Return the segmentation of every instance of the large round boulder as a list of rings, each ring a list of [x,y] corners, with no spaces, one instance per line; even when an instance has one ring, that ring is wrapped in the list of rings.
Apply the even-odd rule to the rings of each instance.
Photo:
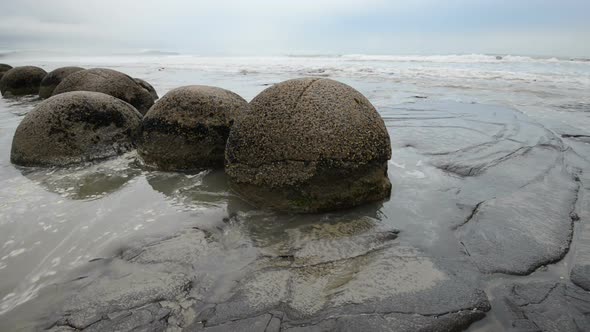
[[[55,88],[67,77],[71,74],[80,71],[84,70],[84,68],[76,67],[64,67],[53,70],[45,76],[41,82],[40,86],[39,95],[42,98],[47,98],[51,97]]]
[[[156,91],[153,86],[146,81],[142,79],[136,78],[134,78],[134,81],[147,91],[148,91],[154,100],[160,99]]]
[[[12,66],[5,64],[0,63],[0,81],[5,72],[13,68]]]
[[[39,93],[40,84],[46,74],[46,71],[38,67],[32,66],[25,66],[21,67],[16,67],[6,71],[0,80],[0,91],[3,96],[11,96],[34,95]]]
[[[283,82],[266,89],[250,102],[250,110],[238,118],[231,131],[226,148],[226,171],[233,189],[255,206],[283,211],[302,212],[319,212],[351,207],[389,197],[391,190],[391,184],[387,176],[387,163],[391,155],[390,139],[383,121],[371,103],[360,93],[351,87],[333,80],[321,78],[302,78]]]
[[[141,114],[145,114],[154,103],[154,99],[149,92],[134,81],[134,79],[125,74],[114,70],[101,68],[96,68],[76,72],[66,77],[54,90],[53,95],[57,95],[65,92],[78,91],[91,91],[104,93],[115,97],[127,102],[135,107]]]
[[[141,129],[141,114],[129,104],[106,94],[94,92],[69,92],[52,97],[44,101],[26,115],[17,128],[12,142],[11,161],[15,164],[26,166],[47,166],[64,165],[101,159],[111,157],[128,151],[134,148]]]
[[[230,129],[237,115],[248,108],[248,103],[238,95],[230,91],[215,87],[194,85],[182,87],[172,90],[155,103],[143,119],[142,137],[139,144],[138,151],[148,165],[152,165],[162,170],[191,170],[207,168],[223,167],[224,161],[224,152]]]

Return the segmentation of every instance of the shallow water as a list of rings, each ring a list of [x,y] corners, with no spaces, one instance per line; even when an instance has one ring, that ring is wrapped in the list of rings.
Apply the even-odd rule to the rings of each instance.
[[[2,59],[11,65],[34,64],[50,70],[63,65],[112,68],[149,81],[161,96],[174,87],[190,84],[214,85],[229,89],[249,100],[269,85],[293,77],[322,75],[348,83],[366,95],[384,118],[392,139],[393,156],[388,169],[394,190],[388,201],[351,210],[319,215],[278,215],[251,208],[230,191],[222,171],[211,171],[194,174],[157,172],[146,169],[134,152],[107,161],[63,169],[36,169],[16,167],[9,162],[11,138],[21,118],[40,101],[33,98],[0,99],[0,330],[27,329],[36,324],[28,315],[32,312],[44,319],[48,307],[72,290],[63,286],[81,270],[111,271],[95,259],[112,257],[191,227],[211,233],[216,247],[207,258],[194,263],[196,271],[207,275],[207,302],[224,301],[236,292],[235,284],[260,263],[261,257],[289,257],[293,264],[319,264],[334,260],[349,260],[351,265],[299,278],[289,303],[301,313],[314,314],[327,305],[337,306],[377,299],[386,295],[428,292],[458,275],[485,291],[493,307],[486,317],[469,328],[474,331],[495,331],[507,329],[510,323],[497,290],[512,282],[547,281],[568,281],[579,227],[585,221],[588,196],[573,174],[584,179],[590,158],[590,143],[566,136],[590,135],[590,63],[552,59],[458,57],[416,58],[351,56],[347,57],[213,58],[170,56],[166,57],[115,57],[39,59]],[[421,257],[416,260],[399,262],[392,258],[364,258],[366,254],[390,247],[380,234],[395,234],[396,256]],[[256,304],[271,301],[266,285],[280,282],[281,272],[250,284]],[[582,216],[575,224],[571,248],[569,252],[570,212]],[[524,212],[521,223],[490,223],[485,216],[509,221]],[[481,248],[478,243],[494,236],[495,247]],[[531,267],[525,276],[513,276],[529,263]],[[535,215],[551,220],[546,224],[536,222]],[[553,259],[558,261],[547,268],[538,268]],[[52,288],[59,289],[60,296],[50,292]],[[362,280],[377,279],[370,284]]]

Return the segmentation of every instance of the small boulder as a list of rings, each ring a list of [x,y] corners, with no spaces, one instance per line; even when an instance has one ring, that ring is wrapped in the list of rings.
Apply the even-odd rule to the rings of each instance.
[[[142,79],[136,78],[134,78],[134,81],[147,91],[148,91],[154,100],[160,99],[156,91],[153,86],[146,81]]]
[[[230,91],[215,87],[194,85],[182,87],[172,90],[155,103],[143,119],[143,129],[138,151],[146,162],[162,170],[191,170],[215,167],[223,167],[224,161],[224,152],[230,129],[237,114],[248,108],[248,103],[238,95]]]
[[[351,207],[389,197],[392,186],[387,176],[387,163],[391,155],[390,139],[383,121],[371,103],[359,92],[343,83],[323,78],[303,78],[282,82],[264,90],[250,102],[250,110],[239,117],[232,128],[226,147],[226,169],[232,188],[248,201],[257,206],[281,211],[304,212],[319,212]]]
[[[61,81],[71,74],[80,71],[84,70],[84,68],[76,67],[64,67],[53,70],[45,76],[41,82],[40,86],[39,95],[42,98],[48,98],[52,96],[54,90]]]
[[[52,97],[44,101],[26,115],[17,128],[12,142],[11,159],[12,163],[24,166],[57,166],[102,159],[118,155],[133,149],[141,129],[141,115],[130,105],[116,98],[102,93],[92,92],[69,92]]]
[[[101,68],[94,68],[73,73],[64,79],[54,90],[53,95],[57,95],[65,92],[78,91],[91,91],[104,93],[115,97],[127,102],[135,107],[141,114],[145,114],[154,103],[154,98],[142,87],[127,75],[114,70]]]
[[[16,67],[6,71],[0,80],[0,91],[3,96],[13,96],[34,95],[39,93],[40,84],[46,74],[46,71],[38,67],[32,66],[25,66],[21,67]]]
[[[13,68],[12,66],[5,64],[0,63],[0,81],[5,72]]]

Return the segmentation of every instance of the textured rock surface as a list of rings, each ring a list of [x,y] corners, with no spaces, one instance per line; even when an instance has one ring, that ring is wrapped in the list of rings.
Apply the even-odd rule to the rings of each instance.
[[[459,243],[465,252],[481,271],[487,273],[528,274],[540,267],[559,260],[568,252],[573,233],[575,211],[581,186],[567,159],[572,152],[564,144],[560,137],[519,112],[502,107],[462,104],[451,106],[433,102],[426,102],[397,111],[389,118],[388,111],[384,110],[386,121],[391,121],[393,146],[408,153],[419,152],[416,162],[424,160],[439,173],[435,173],[431,168],[419,167],[417,175],[440,180],[445,189],[438,194],[432,192],[432,186],[427,186],[413,197],[415,203],[399,197],[392,203],[395,207],[414,204],[410,211],[399,214],[434,220],[456,220],[451,226]],[[408,180],[395,177],[394,182],[403,187]],[[446,215],[449,206],[453,206],[461,211]],[[408,175],[409,169],[395,166]],[[413,182],[413,191],[419,190],[420,186]],[[422,211],[417,216],[413,210]]]
[[[79,71],[84,70],[84,68],[76,67],[61,67],[50,72],[45,76],[41,82],[40,86],[39,95],[42,98],[48,98],[52,96],[54,90],[61,81],[71,74]]]
[[[0,81],[5,72],[13,68],[13,67],[7,64],[4,64],[0,63]]]
[[[223,167],[225,147],[230,130],[236,116],[248,108],[247,102],[242,98],[233,92],[219,88],[206,86],[187,86],[172,90],[157,102],[144,117],[143,124],[142,138],[138,150],[146,162],[153,165],[162,170],[187,170],[214,167]]]
[[[156,91],[153,86],[146,81],[142,79],[136,78],[133,80],[143,88],[148,91],[154,100],[160,99]]]
[[[25,66],[9,69],[11,70],[6,71],[0,80],[0,91],[3,96],[10,96],[33,95],[38,94],[40,85],[41,82],[47,73],[42,68],[31,66]]]
[[[514,274],[526,274],[543,265],[561,259],[567,252],[573,233],[573,222],[570,217],[576,202],[579,187],[570,174],[551,168],[547,174],[509,195],[491,199],[480,204],[474,210],[466,225],[459,230],[460,238],[467,251],[483,272],[498,272]],[[550,191],[542,190],[547,186],[554,188]]]
[[[394,145],[395,157],[389,161],[389,177],[395,185],[392,200],[324,214],[278,214],[251,208],[230,191],[222,170],[195,173],[146,171],[134,164],[139,174],[116,192],[94,201],[72,202],[68,197],[76,198],[75,181],[65,179],[65,170],[47,170],[43,177],[29,175],[9,189],[0,189],[6,206],[14,206],[15,212],[1,212],[20,229],[26,220],[32,220],[32,228],[61,227],[79,242],[63,246],[46,260],[46,271],[56,270],[51,261],[57,256],[66,264],[66,253],[71,246],[94,241],[102,245],[116,232],[135,235],[137,243],[124,236],[123,247],[114,246],[82,271],[63,276],[35,298],[14,308],[0,319],[0,330],[18,330],[17,326],[38,326],[30,317],[42,317],[42,327],[61,332],[84,326],[83,330],[258,331],[392,330],[397,331],[507,331],[587,331],[588,294],[574,284],[583,285],[588,258],[584,255],[588,217],[588,170],[590,151],[586,131],[558,131],[514,109],[496,106],[421,100],[415,103],[380,108]],[[32,203],[15,192],[45,194],[34,187],[49,181],[56,182],[54,187],[73,188],[55,193],[72,195],[40,210],[28,211]],[[84,182],[86,175],[98,173],[123,177],[126,165],[116,164],[72,173],[72,177]],[[182,229],[146,237],[141,229],[167,227],[181,219]],[[9,265],[3,271],[13,270],[23,255],[2,260]],[[59,223],[62,215],[68,215],[77,226],[91,229],[77,231],[67,222]],[[1,255],[8,255],[21,245],[9,242]],[[86,220],[87,211],[100,211],[96,218]],[[35,303],[43,308],[38,315],[30,308]],[[60,236],[49,249],[60,244],[64,236]]]
[[[256,205],[279,210],[309,212],[351,207],[367,202],[380,200],[389,196],[391,185],[387,177],[387,161],[391,155],[389,136],[381,118],[369,101],[357,91],[346,85],[329,79],[303,78],[283,82],[266,89],[250,102],[251,110],[238,120],[230,133],[226,154],[226,171],[233,183],[235,190]]]
[[[101,93],[91,92],[71,92],[50,98],[42,103],[27,115],[18,126],[12,143],[11,160],[15,164],[27,166],[40,166],[63,165],[111,157],[133,149],[140,130],[141,122],[141,116],[132,106],[113,97]]]
[[[578,203],[578,207],[572,217],[578,224],[576,230],[577,244],[576,242],[573,265],[570,276],[572,282],[590,292],[590,167],[589,158],[585,159],[577,156],[576,160],[578,161],[579,169],[582,170],[578,176],[581,188]],[[572,145],[579,151],[581,156],[590,155],[590,135],[586,135],[587,143],[583,141],[578,141]]]
[[[395,327],[402,331],[423,330],[444,331],[461,329],[482,318],[490,307],[485,294],[474,286],[472,281],[457,275],[466,269],[462,262],[445,262],[425,255],[417,249],[400,245],[395,230],[379,229],[372,218],[364,217],[332,223],[316,223],[283,229],[279,238],[267,238],[256,248],[248,248],[239,243],[225,245],[222,238],[239,230],[241,223],[229,224],[214,231],[191,229],[167,238],[130,247],[112,260],[105,260],[95,272],[85,273],[87,277],[70,282],[74,292],[64,302],[55,322],[49,323],[55,331],[65,326],[89,331],[121,329],[125,332],[134,328],[152,330],[175,328],[190,331],[256,331],[305,330],[356,329]],[[251,227],[265,220],[243,220]]]
[[[115,97],[127,102],[135,107],[141,114],[145,114],[154,103],[154,99],[148,91],[138,84],[130,77],[120,72],[114,70],[101,68],[93,68],[71,74],[58,85],[54,90],[53,95],[74,91],[91,91],[104,93]]]
[[[590,311],[590,294],[574,285],[558,282],[532,282],[530,283],[517,283],[507,286],[503,295],[503,301],[509,316],[511,330],[518,331],[545,331],[550,332],[573,331],[590,331],[590,319],[588,315]]]

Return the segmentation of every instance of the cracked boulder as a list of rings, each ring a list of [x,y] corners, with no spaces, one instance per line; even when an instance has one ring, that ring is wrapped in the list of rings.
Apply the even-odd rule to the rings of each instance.
[[[101,68],[95,68],[76,72],[66,77],[54,90],[53,95],[57,95],[62,93],[76,91],[86,91],[99,92],[107,94],[122,100],[134,106],[141,114],[145,114],[154,103],[154,99],[150,93],[136,82],[134,79],[125,74],[114,70]]]
[[[0,81],[4,73],[13,68],[13,67],[7,64],[0,63]]]
[[[215,87],[194,85],[177,88],[169,92],[156,103],[144,117],[142,137],[138,151],[146,162],[162,170],[190,170],[208,168],[223,168],[225,147],[230,130],[235,118],[249,107],[247,102],[235,93],[227,90]]]
[[[0,79],[0,91],[3,96],[12,96],[35,95],[39,93],[40,83],[46,75],[46,71],[38,67],[32,66],[25,66],[21,67],[15,67],[5,72]]]
[[[250,102],[251,110],[240,117],[232,129],[227,143],[226,154],[226,172],[230,177],[232,188],[254,205],[281,211],[308,212],[328,211],[352,207],[368,202],[382,200],[390,196],[391,184],[387,176],[387,162],[391,156],[390,139],[383,121],[371,103],[360,93],[347,85],[329,79],[317,78],[302,78],[283,82],[266,89]]]
[[[141,127],[141,115],[130,105],[116,98],[98,92],[70,92],[53,97],[43,102],[25,116],[17,128],[12,142],[11,161],[15,164],[25,166],[57,166],[96,160],[115,156],[133,149]]]
[[[39,95],[42,98],[48,98],[52,96],[53,92],[57,86],[62,81],[68,76],[73,73],[84,70],[84,68],[76,67],[62,67],[52,71],[45,76],[41,82],[40,86]]]

